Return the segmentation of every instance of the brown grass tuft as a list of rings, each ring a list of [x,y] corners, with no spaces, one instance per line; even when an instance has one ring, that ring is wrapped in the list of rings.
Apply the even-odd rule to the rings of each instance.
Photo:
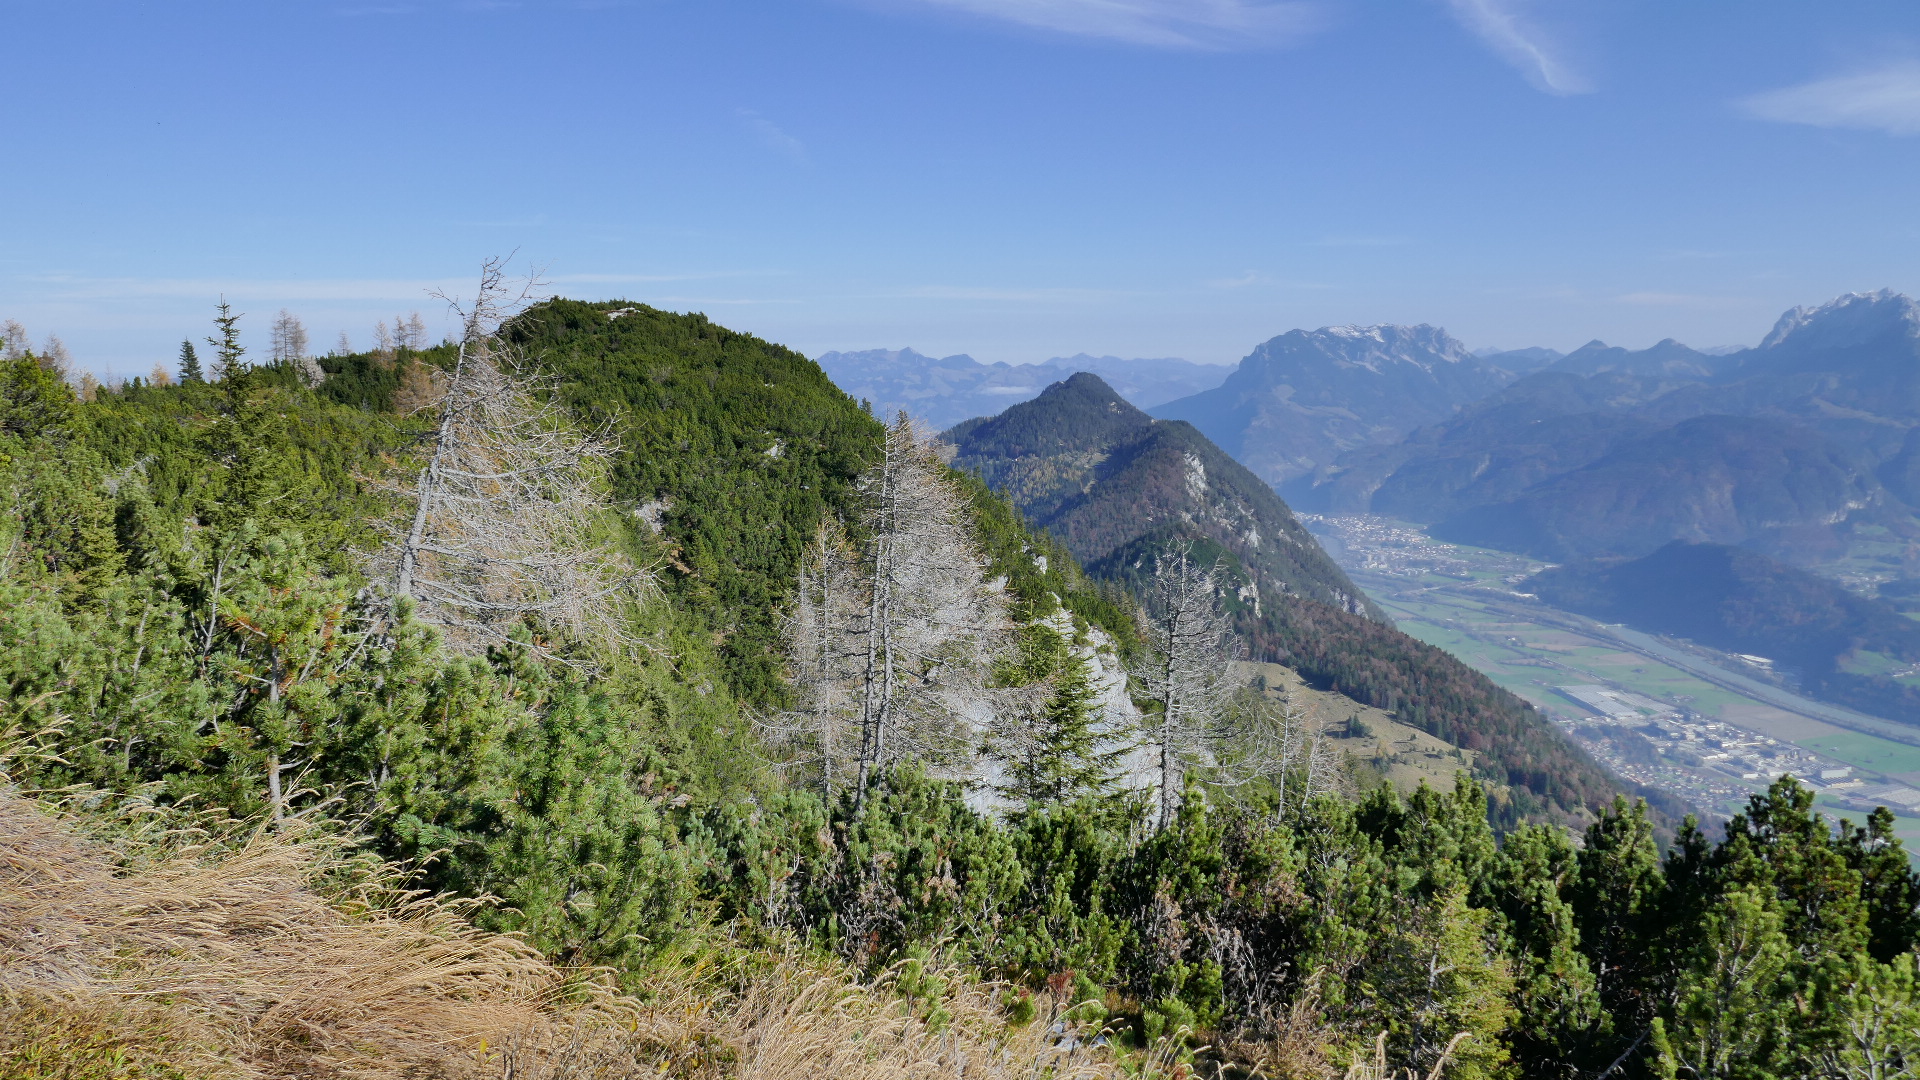
[[[758,953],[720,939],[690,963],[660,966],[640,996],[616,995],[606,973],[561,970],[517,938],[477,930],[467,918],[472,904],[397,891],[390,876],[345,876],[337,845],[300,831],[121,832],[123,852],[83,834],[99,813],[0,794],[0,1076],[94,1079],[408,1078],[458,1080],[633,1080],[640,1077],[885,1080],[1059,1080],[1119,1076],[1115,1063],[1043,995],[1037,1020],[1023,1026],[1006,1022],[1005,987],[911,964],[864,985],[838,964],[793,950]]]
[[[600,983],[559,970],[518,939],[477,930],[463,917],[465,905],[366,884],[331,901],[312,886],[330,869],[328,843],[264,830],[195,842],[179,833],[138,870],[122,869],[107,850],[25,798],[0,797],[0,988],[85,1001],[162,1002],[244,1073],[272,1076],[294,1062],[344,1075],[382,1075],[431,1066],[438,1071],[484,1044],[553,1027],[566,1012],[568,1021],[607,1011],[615,999]]]

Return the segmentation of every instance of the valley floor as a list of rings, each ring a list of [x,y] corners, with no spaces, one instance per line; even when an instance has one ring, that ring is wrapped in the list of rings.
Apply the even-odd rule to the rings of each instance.
[[[1554,608],[1519,590],[1521,581],[1548,565],[1529,557],[1444,543],[1430,538],[1418,526],[1372,517],[1314,517],[1301,517],[1348,573],[1408,634],[1448,651],[1538,707],[1617,774],[1687,800],[1708,819],[1725,818],[1783,771],[1816,785],[1819,802],[1836,814],[1859,818],[1874,805],[1887,804],[1898,816],[1897,832],[1911,844],[1920,836],[1920,730],[1800,696],[1786,681],[1749,661],[1674,639],[1659,638]]]

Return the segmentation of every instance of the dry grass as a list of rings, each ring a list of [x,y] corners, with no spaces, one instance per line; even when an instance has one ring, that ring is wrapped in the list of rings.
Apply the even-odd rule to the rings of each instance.
[[[1368,1061],[1357,1054],[1342,1080],[1423,1080],[1421,1073],[1415,1068],[1394,1068],[1388,1064],[1386,1044],[1388,1034],[1382,1030],[1377,1036],[1373,1049],[1373,1061]],[[1425,1075],[1424,1080],[1440,1080],[1456,1048],[1469,1037],[1469,1033],[1463,1031],[1456,1034],[1449,1040],[1432,1069]]]
[[[792,951],[767,955],[717,942],[697,963],[663,965],[638,997],[615,994],[605,973],[563,971],[515,938],[477,930],[462,903],[395,891],[378,874],[344,886],[336,847],[316,837],[264,831],[150,833],[115,848],[84,836],[85,813],[0,793],[0,1075],[28,1078],[422,1078],[524,1080],[626,1080],[639,1077],[883,1080],[1024,1080],[1121,1075],[1108,1053],[1080,1045],[1088,1033],[1048,1019],[1058,1007],[1044,996],[1036,1001],[1041,1019],[1022,1026],[1006,1023],[1005,989],[948,972],[910,971],[865,986],[831,963]]]
[[[125,871],[105,846],[88,841],[33,800],[0,797],[0,986],[19,993],[64,998],[77,1010],[122,1016],[109,1002],[163,1002],[183,1045],[195,1047],[209,1070],[268,1076],[317,1067],[345,1076],[438,1068],[488,1041],[541,1033],[566,1012],[617,1018],[611,993],[551,966],[524,942],[474,929],[457,904],[385,890],[370,882],[331,902],[312,886],[332,865],[328,843],[260,830],[227,838],[175,833],[146,850],[146,865]]]

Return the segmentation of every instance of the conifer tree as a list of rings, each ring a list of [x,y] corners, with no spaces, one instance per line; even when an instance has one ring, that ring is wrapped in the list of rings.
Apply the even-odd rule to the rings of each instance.
[[[1861,876],[1861,897],[1865,902],[1870,952],[1884,963],[1911,951],[1920,937],[1920,875],[1916,874],[1901,841],[1894,834],[1894,816],[1884,805],[1871,812],[1865,826],[1845,826],[1842,848],[1849,865]]]
[[[180,347],[178,364],[179,378],[182,383],[200,383],[205,381],[203,370],[194,345],[190,340],[183,340]]]
[[[1563,890],[1577,873],[1575,850],[1565,833],[1556,827],[1534,825],[1509,833],[1494,862],[1491,893],[1515,964],[1516,983],[1513,998],[1519,1014],[1512,1039],[1516,1056],[1526,1076],[1575,1080],[1585,1074],[1581,1067],[1609,1026],[1589,963],[1581,951],[1573,907],[1563,898]]]
[[[1671,1020],[1656,1018],[1650,1038],[1655,1075],[1663,1080],[1760,1080],[1782,1075],[1779,1066],[1788,1047],[1784,1043],[1791,1008],[1790,985],[1783,985],[1794,951],[1782,929],[1782,916],[1772,898],[1759,889],[1743,887],[1730,890],[1708,911],[1703,925],[1688,928],[1699,938],[1678,986]]]
[[[1455,884],[1426,900],[1413,902],[1394,919],[1375,964],[1364,972],[1364,987],[1371,992],[1368,1010],[1387,1032],[1392,1056],[1412,1067],[1416,1076],[1443,1075],[1454,1080],[1489,1080],[1506,1075],[1510,1054],[1505,1040],[1516,1015],[1511,999],[1515,985],[1509,961],[1488,948],[1490,913],[1467,903],[1465,887]]]
[[[1914,1077],[1920,1066],[1920,959],[1909,952],[1883,964],[1863,955],[1831,961],[1820,971],[1807,1020],[1795,1034],[1795,1075],[1851,1080],[1891,1080]]]
[[[212,372],[215,378],[223,380],[239,373],[244,369],[243,356],[246,350],[239,342],[237,324],[242,315],[232,313],[230,306],[223,297],[217,306],[218,314],[214,320],[219,329],[217,337],[210,337],[205,340],[216,349]]]
[[[287,441],[288,420],[277,399],[280,392],[261,377],[260,371],[236,359],[217,383],[219,408],[215,420],[202,436],[208,456],[219,471],[203,493],[208,503],[202,514],[224,536],[249,519],[261,526],[288,524],[289,497],[302,494],[295,457]]]
[[[1125,749],[1115,745],[1101,724],[1103,709],[1090,658],[1061,635],[1043,626],[1035,630],[1046,637],[1055,670],[1050,681],[1051,691],[1035,716],[1016,714],[1012,724],[1003,723],[995,739],[995,751],[1006,763],[1006,777],[999,794],[1033,808],[1059,808],[1087,798],[1098,800],[1112,796],[1118,785],[1117,764]]]
[[[1666,936],[1661,910],[1665,891],[1660,860],[1646,801],[1638,800],[1630,806],[1624,797],[1619,797],[1587,830],[1577,873],[1565,890],[1573,910],[1583,952],[1589,959],[1597,991],[1612,1020],[1615,1054],[1638,1049],[1659,1006],[1666,965],[1662,959]]]

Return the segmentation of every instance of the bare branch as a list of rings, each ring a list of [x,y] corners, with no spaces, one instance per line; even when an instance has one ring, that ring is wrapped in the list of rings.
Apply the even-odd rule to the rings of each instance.
[[[1005,595],[985,580],[985,563],[970,534],[967,502],[923,433],[903,415],[889,430],[881,458],[861,481],[863,543],[856,549],[836,524],[825,525],[808,552],[786,634],[790,670],[801,700],[800,710],[771,725],[786,732],[789,745],[819,767],[822,785],[829,792],[851,782],[862,799],[872,777],[904,761],[938,768],[968,760],[976,730],[992,711],[996,692],[988,687],[994,659],[1009,641]]]
[[[1153,588],[1148,600],[1145,634],[1149,655],[1132,670],[1157,710],[1146,718],[1146,741],[1159,755],[1159,828],[1165,828],[1172,821],[1187,770],[1212,762],[1212,748],[1224,737],[1223,710],[1231,691],[1229,623],[1220,609],[1217,566],[1198,562],[1189,543],[1156,557]]]
[[[622,604],[651,595],[654,581],[594,538],[592,530],[606,508],[601,480],[617,448],[608,430],[580,434],[551,399],[551,389],[529,376],[530,363],[496,336],[500,324],[535,294],[536,281],[510,287],[503,278],[504,259],[483,264],[480,290],[468,307],[449,300],[461,317],[464,332],[454,370],[436,385],[439,395],[428,406],[439,413],[426,462],[409,492],[411,519],[382,556],[395,595],[413,598],[421,618],[447,628],[455,645],[475,649],[507,641],[516,625],[532,620],[547,632],[614,645],[629,644]]]

